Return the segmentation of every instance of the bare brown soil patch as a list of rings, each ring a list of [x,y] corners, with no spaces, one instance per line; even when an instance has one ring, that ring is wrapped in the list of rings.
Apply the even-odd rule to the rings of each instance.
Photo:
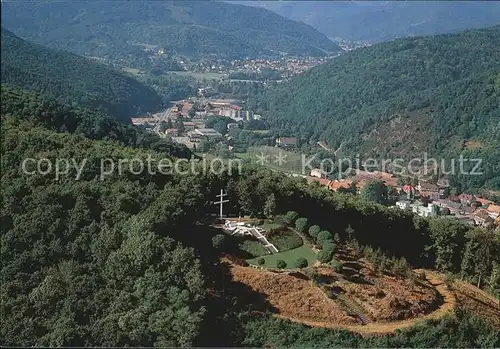
[[[323,274],[328,274],[335,275],[337,279],[335,286],[343,290],[345,297],[360,309],[360,310],[369,320],[377,322],[387,322],[407,319],[422,316],[435,310],[441,302],[441,298],[439,294],[433,286],[426,282],[420,282],[412,283],[407,280],[388,275],[381,274],[377,274],[360,263],[344,263],[347,265],[354,264],[361,268],[358,271],[362,277],[352,281],[347,280],[340,275],[335,273],[329,268],[320,268],[319,271]]]
[[[352,264],[346,263],[347,267],[363,277],[354,282],[344,278],[345,270],[341,276],[330,268],[320,267],[315,270],[328,280],[320,288],[310,280],[290,275],[286,272],[281,273],[230,264],[233,281],[244,283],[254,291],[264,296],[275,316],[311,326],[330,328],[341,328],[367,335],[388,333],[414,325],[416,321],[427,319],[439,319],[455,307],[456,299],[453,293],[446,287],[440,274],[425,270],[426,279],[413,284],[389,275],[381,275],[374,273],[365,261],[352,261]],[[329,298],[333,290],[342,296]],[[361,325],[359,314],[367,321]]]
[[[434,319],[439,319],[455,308],[456,302],[455,295],[446,287],[440,274],[425,270],[427,279],[440,295],[443,302],[435,310],[428,314],[423,316],[404,320],[383,323],[379,322],[374,322],[363,325],[343,325],[332,322],[319,322],[309,321],[298,318],[294,318],[281,315],[277,317],[285,318],[292,321],[315,327],[334,328],[342,328],[365,335],[380,335],[411,327],[420,321]]]
[[[439,319],[456,308],[463,308],[486,319],[500,329],[500,300],[468,283],[456,281],[450,289],[445,283],[443,274],[430,270],[415,270],[425,275],[425,279],[413,282],[388,274],[375,273],[369,263],[363,259],[357,259],[347,250],[335,255],[335,259],[343,261],[344,269],[341,274],[335,272],[330,267],[315,265],[314,270],[323,280],[318,287],[312,280],[308,280],[309,271],[292,271],[280,273],[237,265],[226,260],[230,265],[233,280],[245,284],[252,290],[261,294],[266,299],[268,310],[274,312],[275,316],[311,326],[329,328],[342,328],[365,335],[374,335],[391,333],[399,329],[408,328],[423,320]],[[360,314],[365,321],[364,325],[360,323]],[[331,298],[332,291],[340,297]]]
[[[231,272],[234,281],[245,283],[254,291],[265,294],[268,302],[277,309],[279,315],[288,318],[296,318],[304,321],[336,323],[342,325],[347,325],[356,323],[356,321],[345,314],[335,302],[330,299],[318,288],[311,281],[291,276],[286,273],[277,273],[246,267],[231,265]]]
[[[361,152],[366,156],[381,156],[382,153],[389,158],[402,157],[408,156],[425,151],[431,143],[431,134],[429,131],[432,124],[432,111],[425,109],[399,115],[392,115],[388,121],[381,124],[376,128],[361,136],[364,141],[362,147]]]
[[[500,300],[496,298],[492,295],[468,283],[461,281],[455,281],[452,287],[457,298],[457,302],[459,307],[464,309],[483,318],[500,329]]]
[[[469,149],[476,149],[481,148],[482,145],[481,142],[474,140],[469,140],[465,142],[464,147],[464,148]]]

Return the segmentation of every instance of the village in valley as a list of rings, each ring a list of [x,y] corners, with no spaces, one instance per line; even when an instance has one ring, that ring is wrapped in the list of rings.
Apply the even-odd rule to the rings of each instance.
[[[373,182],[380,182],[388,199],[375,201],[393,208],[411,212],[422,217],[450,216],[470,225],[488,227],[500,226],[500,205],[484,196],[458,192],[450,187],[446,178],[430,178],[423,176],[404,178],[397,176],[389,170],[367,170],[363,168],[354,168],[348,173],[328,173],[318,166],[304,171],[302,155],[304,151],[309,155],[321,152],[329,154],[335,159],[342,145],[336,150],[331,148],[326,141],[312,142],[305,151],[302,146],[307,140],[270,129],[266,119],[257,109],[249,107],[248,100],[243,100],[233,93],[220,89],[220,82],[232,87],[253,84],[263,89],[269,81],[277,82],[302,73],[339,55],[325,57],[283,57],[279,59],[242,59],[232,60],[217,58],[190,62],[180,61],[180,67],[189,74],[219,74],[198,82],[196,95],[183,100],[172,102],[170,107],[162,111],[130,119],[133,124],[176,142],[184,145],[198,155],[210,154],[223,158],[237,158],[247,162],[265,166],[289,176],[303,177],[309,184],[317,183],[331,191],[361,195],[367,185]],[[366,43],[337,40],[345,51],[365,46]]]
[[[236,157],[280,171],[287,175],[299,176],[305,178],[309,184],[316,183],[332,191],[355,194],[360,194],[368,183],[376,181],[383,184],[391,197],[385,204],[401,210],[410,211],[422,217],[448,216],[453,217],[467,224],[485,227],[500,226],[500,205],[482,196],[463,193],[454,195],[447,181],[443,179],[432,182],[422,178],[402,179],[392,173],[379,171],[367,171],[363,169],[354,169],[346,175],[336,177],[329,175],[320,168],[313,168],[307,173],[301,172],[301,158],[298,153],[298,139],[294,137],[276,137],[268,139],[272,144],[255,147],[249,147],[245,153],[238,153],[235,148],[234,131],[243,130],[250,122],[262,122],[262,116],[245,107],[242,101],[222,95],[209,86],[199,89],[196,97],[172,103],[172,107],[152,115],[132,119],[133,124],[185,145],[194,152],[199,154],[223,148],[227,157]],[[335,155],[335,151],[329,147],[327,142],[321,141],[316,143],[316,150]],[[270,131],[264,129],[248,131],[260,136],[264,135]],[[283,163],[276,161],[283,159]]]
[[[313,169],[307,179],[309,184],[316,182],[335,192],[349,192],[359,194],[369,182],[380,181],[390,190],[394,193],[394,208],[410,211],[422,217],[452,216],[467,224],[486,227],[491,226],[500,226],[500,205],[481,196],[464,193],[457,195],[451,195],[449,184],[444,179],[434,184],[427,181],[416,179],[410,181],[414,183],[406,183],[393,174],[387,172],[355,170],[350,178],[335,180],[327,179],[325,173],[319,169]]]

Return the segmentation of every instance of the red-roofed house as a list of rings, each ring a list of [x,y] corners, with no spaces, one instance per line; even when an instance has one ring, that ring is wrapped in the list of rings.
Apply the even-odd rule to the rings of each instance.
[[[182,107],[182,109],[181,114],[186,117],[188,116],[189,111],[193,106],[193,104],[188,103],[184,103]]]
[[[494,202],[490,200],[480,197],[476,197],[476,201],[480,203],[482,204],[480,205],[486,206],[490,204],[494,204]]]
[[[493,223],[494,221],[494,219],[490,217],[490,216],[487,210],[483,209],[479,209],[475,211],[473,215],[474,222],[479,225],[484,225],[488,223]]]
[[[458,198],[462,204],[470,205],[471,203],[475,201],[475,199],[474,195],[462,193],[462,194],[459,195]]]
[[[310,176],[308,176],[307,179],[308,184],[313,184],[311,183],[317,182],[321,185],[329,187],[331,181],[327,179],[314,177]]]
[[[460,202],[460,198],[459,200],[458,196],[450,196],[449,195],[448,200],[455,202]]]
[[[402,190],[406,193],[414,193],[416,192],[416,188],[410,185],[404,185],[402,188]]]
[[[416,191],[416,188],[410,185],[405,185],[401,187],[401,190],[404,192],[400,194],[406,194],[406,198],[408,199],[412,199],[415,195]]]

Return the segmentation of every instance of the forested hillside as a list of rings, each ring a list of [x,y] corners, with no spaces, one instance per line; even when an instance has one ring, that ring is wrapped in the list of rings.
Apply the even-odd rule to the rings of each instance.
[[[458,34],[396,40],[347,53],[307,72],[303,75],[268,90],[260,100],[260,106],[266,110],[270,124],[282,134],[299,136],[304,141],[328,140],[333,148],[343,145],[343,150],[352,153],[359,152],[363,155],[399,155],[407,157],[427,151],[434,155],[456,154],[463,149],[490,158],[492,153],[498,154],[500,134],[500,64],[497,58],[500,54],[500,25],[489,29],[468,31]],[[489,178],[473,179],[487,181],[494,187],[500,187],[498,176],[493,173]],[[480,145],[472,149],[466,148],[471,141],[475,141]]]
[[[206,223],[206,215],[216,209],[211,202],[222,187],[227,189],[230,199],[226,212],[260,216],[272,195],[276,215],[292,210],[327,229],[340,235],[341,239],[354,238],[363,246],[371,245],[387,253],[406,257],[414,267],[434,267],[444,272],[453,272],[494,292],[499,292],[498,240],[493,232],[469,228],[451,219],[426,220],[403,211],[390,209],[347,194],[335,194],[317,185],[308,185],[301,179],[250,167],[240,172],[164,174],[126,169],[100,178],[102,159],[175,159],[167,153],[147,149],[130,141],[100,137],[91,130],[95,115],[64,109],[55,103],[42,101],[32,94],[2,89],[1,179],[3,195],[1,215],[2,291],[1,315],[3,320],[0,343],[4,346],[214,346],[431,347],[499,347],[495,329],[480,319],[461,312],[391,335],[365,338],[347,331],[311,328],[275,318],[259,309],[262,297],[232,280],[211,239],[216,234]],[[58,179],[47,169],[47,160],[54,164],[57,159],[72,159],[82,170],[77,181],[78,168],[72,167]],[[23,173],[21,165],[26,158],[42,159],[39,172],[31,162]],[[124,128],[115,133],[131,131]]]
[[[151,150],[180,158],[191,158],[192,154],[185,146],[160,137],[150,132],[119,121],[113,117],[92,109],[80,106],[69,107],[49,98],[43,98],[35,93],[23,91],[1,84],[1,116],[6,117],[14,116],[29,121],[35,125],[44,127],[54,131],[73,133],[94,140],[115,141],[124,146],[129,146]]]
[[[2,46],[1,59],[1,76],[2,84],[6,84],[23,89],[32,90],[54,98],[63,103],[70,105],[81,105],[100,110],[117,118],[122,121],[128,122],[129,117],[155,110],[161,107],[162,101],[159,95],[151,88],[128,76],[89,59],[78,56],[74,54],[51,49],[25,41],[6,30],[2,29],[1,42]]]
[[[24,38],[53,47],[91,56],[110,57],[140,51],[145,47],[163,48],[166,53],[190,57],[209,55],[231,58],[268,55],[284,53],[320,56],[330,52],[336,52],[340,49],[322,34],[305,24],[286,19],[270,11],[264,9],[211,1],[87,1],[70,2],[50,1],[18,1],[2,3],[2,22],[4,26]]]
[[[243,3],[266,8],[286,17],[309,24],[329,37],[336,37],[351,40],[360,40],[372,42],[379,42],[401,37],[438,34],[452,32],[472,28],[482,28],[500,23],[500,3],[492,1],[435,1],[429,2],[411,1],[267,1],[244,1]]]

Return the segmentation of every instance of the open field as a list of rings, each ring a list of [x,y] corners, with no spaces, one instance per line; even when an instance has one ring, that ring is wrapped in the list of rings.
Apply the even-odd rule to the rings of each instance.
[[[262,243],[256,240],[245,239],[239,243],[238,248],[243,251],[248,253],[256,257],[264,256],[268,255],[268,251],[267,250],[263,245]]]
[[[246,261],[251,264],[258,265],[257,260],[264,257],[265,263],[263,267],[276,268],[276,264],[278,260],[284,260],[287,264],[287,269],[295,268],[295,262],[299,257],[303,257],[307,259],[310,266],[316,262],[316,255],[309,245],[305,244],[297,248],[261,257],[250,259]]]
[[[249,160],[251,163],[261,165],[268,168],[298,174],[302,174],[302,158],[301,154],[285,150],[280,148],[268,146],[259,146],[257,147],[249,147],[246,153],[235,153],[235,156],[240,158]]]
[[[193,78],[199,81],[206,80],[218,80],[225,76],[224,74],[214,73],[209,72],[207,73],[203,73],[187,71],[170,71],[166,73],[169,74],[173,74]]]

